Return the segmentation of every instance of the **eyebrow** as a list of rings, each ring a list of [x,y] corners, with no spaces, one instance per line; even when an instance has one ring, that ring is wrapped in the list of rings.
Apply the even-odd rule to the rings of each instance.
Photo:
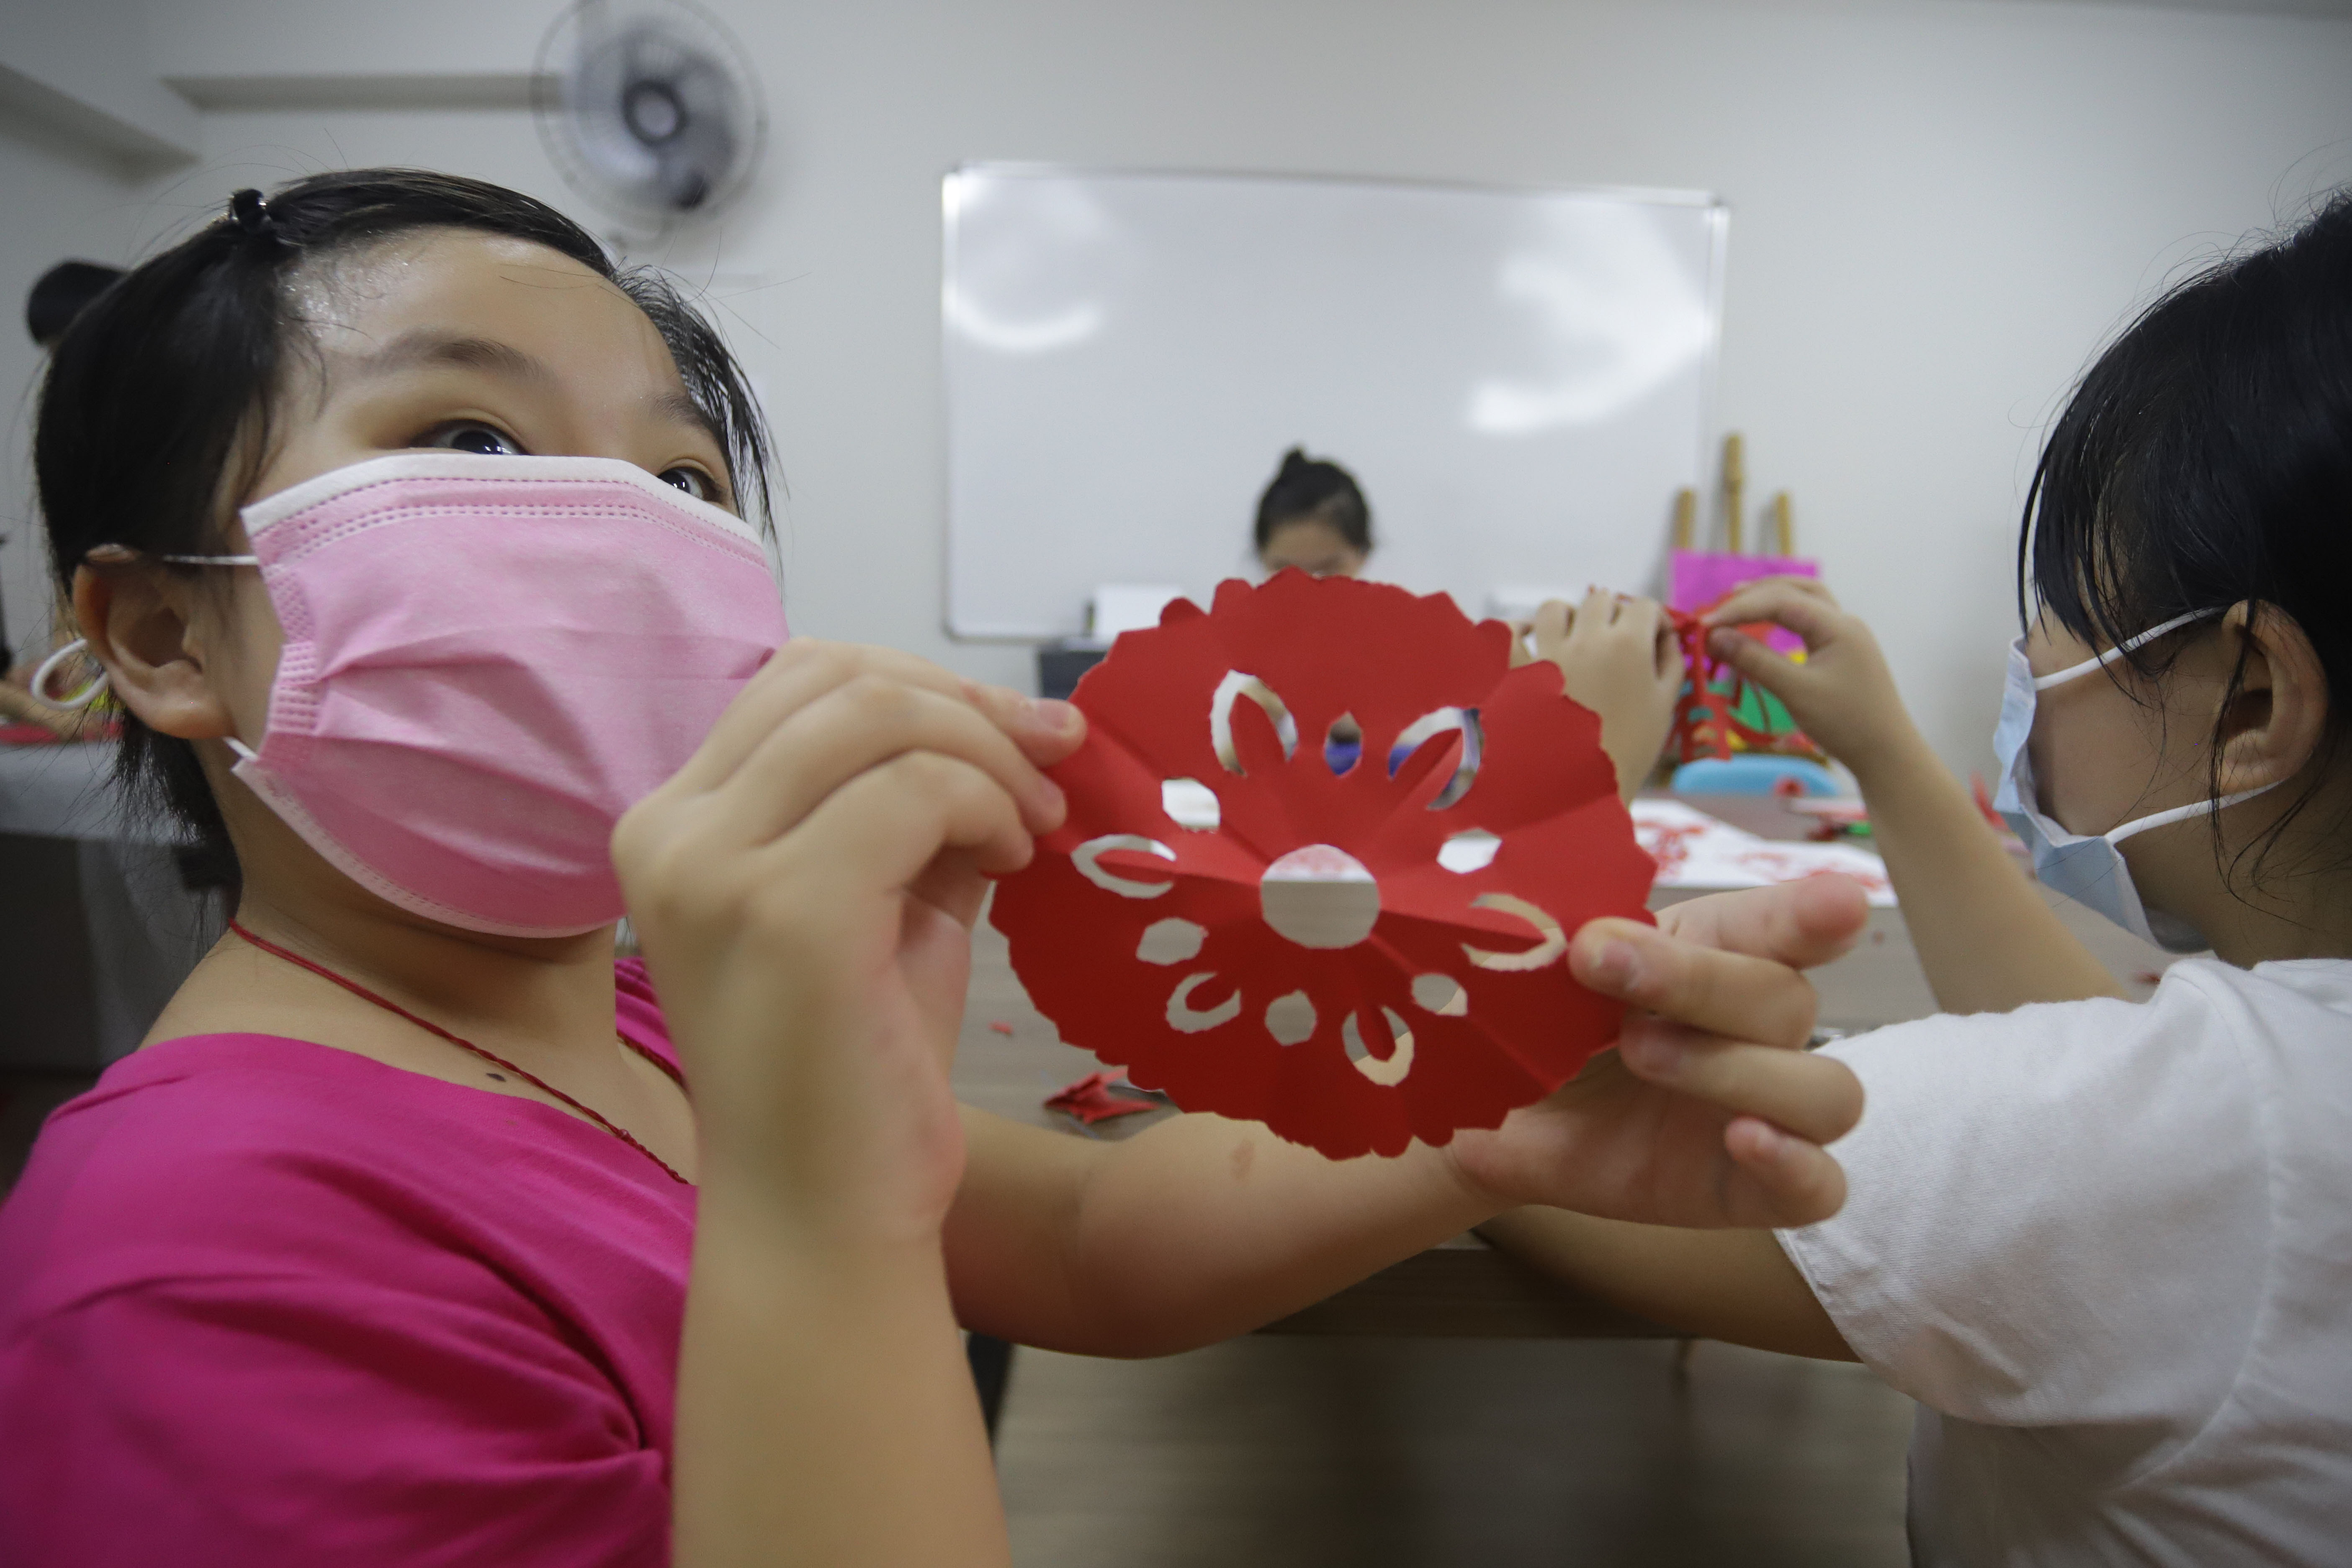
[[[664,392],[651,399],[651,405],[656,412],[676,422],[702,431],[723,454],[729,449],[725,433],[709,411],[684,390]]]
[[[452,336],[420,329],[404,334],[359,361],[356,369],[371,378],[420,366],[443,365],[478,370],[519,381],[543,384],[553,382],[554,374],[544,363],[509,344],[481,337]]]

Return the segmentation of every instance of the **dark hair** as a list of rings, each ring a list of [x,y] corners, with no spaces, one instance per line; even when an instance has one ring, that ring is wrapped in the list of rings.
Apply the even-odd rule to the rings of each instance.
[[[289,278],[305,265],[407,232],[450,227],[531,241],[574,260],[622,289],[645,311],[670,350],[687,390],[726,448],[734,489],[767,514],[769,442],[756,403],[724,342],[657,272],[618,269],[590,233],[541,201],[484,182],[415,170],[373,169],[315,174],[269,194],[238,191],[228,214],[128,273],[89,305],[56,348],[41,389],[35,437],[36,480],[56,577],[65,590],[93,547],[116,542],[152,554],[219,552],[227,510],[249,491],[268,456],[271,405],[290,351],[299,352],[307,328],[289,295]],[[226,830],[190,742],[154,733],[126,711],[117,773],[133,800],[173,816],[215,863],[228,859]]]
[[[2105,352],[2078,385],[2042,453],[2028,500],[2019,552],[2021,611],[2037,603],[2059,625],[2095,647],[2117,645],[2177,616],[2246,604],[2291,616],[2309,639],[2326,673],[2331,704],[2324,753],[2331,760],[2352,726],[2352,622],[2341,596],[2352,575],[2352,192],[2339,192],[2309,221],[2283,239],[2217,265],[2167,292]],[[2200,628],[2195,624],[2118,659],[2149,678],[2163,674]],[[2252,853],[2256,876],[2284,827],[2309,805],[2320,787],[2317,778]],[[2211,737],[2211,787],[2218,797],[2222,728]],[[2226,691],[2231,702],[2243,690],[2244,653]]]
[[[1261,495],[1256,512],[1254,535],[1255,548],[1263,553],[1278,528],[1294,521],[1313,521],[1327,523],[1352,548],[1368,555],[1373,548],[1370,511],[1360,489],[1347,469],[1331,461],[1308,458],[1299,447],[1286,452],[1277,473]]]
[[[67,260],[53,266],[37,280],[27,297],[25,312],[26,329],[36,343],[47,349],[60,338],[77,316],[109,287],[125,275],[123,269],[87,261]]]

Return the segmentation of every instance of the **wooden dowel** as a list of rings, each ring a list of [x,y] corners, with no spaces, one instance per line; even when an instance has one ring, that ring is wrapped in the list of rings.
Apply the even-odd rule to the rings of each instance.
[[[1743,519],[1745,475],[1743,437],[1735,431],[1725,437],[1722,464],[1725,507],[1727,549],[1733,554],[1743,553]]]
[[[1784,558],[1794,554],[1790,493],[1785,489],[1776,493],[1772,504],[1777,542],[1777,553]]]
[[[1695,549],[1695,535],[1697,509],[1697,495],[1695,488],[1685,487],[1677,491],[1675,503],[1673,528],[1674,547],[1684,552]]]

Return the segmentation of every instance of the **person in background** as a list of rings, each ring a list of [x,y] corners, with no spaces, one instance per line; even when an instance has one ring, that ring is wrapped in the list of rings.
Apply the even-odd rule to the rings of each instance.
[[[72,739],[104,721],[87,709],[72,710],[57,707],[31,689],[32,678],[49,651],[71,637],[53,626],[50,637],[31,658],[12,664],[13,647],[7,637],[5,619],[0,619],[0,728],[26,725],[28,737],[37,740],[42,730],[59,739]],[[88,261],[66,260],[48,268],[34,285],[26,301],[25,321],[30,337],[44,352],[52,348],[80,312],[124,274],[122,269]],[[71,689],[65,678],[56,683],[58,691]]]
[[[1370,510],[1360,488],[1347,469],[1328,460],[1309,458],[1299,447],[1286,452],[1278,471],[1260,497],[1253,532],[1259,563],[1269,574],[1293,565],[1316,576],[1360,574],[1373,549]]]
[[[2029,846],[2041,880],[2186,958],[2136,1004],[2046,905],[1911,722],[1870,631],[1810,579],[1751,583],[1711,613],[1710,648],[1774,695],[1857,779],[1940,1015],[1826,1047],[1862,1078],[1869,1110],[1838,1152],[1852,1186],[1838,1215],[1797,1228],[1677,1233],[1536,1209],[1504,1217],[1486,1233],[1563,1278],[1672,1327],[1770,1350],[1863,1362],[1921,1406],[1910,1458],[1911,1547],[1919,1568],[2352,1563],[2352,191],[2291,236],[2195,277],[2154,305],[2098,358],[2053,429],[2031,489],[2019,557],[2024,631],[2011,645],[1999,730],[2000,806]],[[1765,620],[1797,632],[1809,652],[1799,664],[1731,628]]]
[[[125,274],[121,268],[79,260],[66,260],[52,267],[38,279],[27,296],[25,310],[26,326],[34,342],[45,351],[53,348],[80,312]]]

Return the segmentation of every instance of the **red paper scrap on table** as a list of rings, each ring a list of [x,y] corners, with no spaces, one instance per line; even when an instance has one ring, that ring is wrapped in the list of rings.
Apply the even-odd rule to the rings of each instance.
[[[990,1022],[988,1026],[992,1031],[1006,1036],[1012,1036],[1015,1032],[1013,1025],[1008,1021],[998,1020]]]
[[[1069,1084],[1044,1100],[1045,1109],[1062,1111],[1089,1127],[1097,1121],[1160,1109],[1150,1099],[1119,1095],[1112,1073],[1097,1071]]]
[[[992,912],[1031,999],[1067,1039],[1190,1110],[1254,1120],[1335,1158],[1444,1142],[1549,1094],[1614,1038],[1622,1008],[1575,984],[1563,960],[1569,940],[1586,921],[1607,913],[1642,919],[1654,865],[1638,846],[1593,714],[1561,696],[1559,669],[1545,661],[1510,668],[1510,631],[1502,622],[1471,623],[1446,596],[1286,570],[1262,586],[1225,582],[1209,612],[1179,599],[1153,628],[1125,633],[1074,694],[1092,726],[1086,746],[1054,770],[1071,811],[1027,868],[999,883]]]

